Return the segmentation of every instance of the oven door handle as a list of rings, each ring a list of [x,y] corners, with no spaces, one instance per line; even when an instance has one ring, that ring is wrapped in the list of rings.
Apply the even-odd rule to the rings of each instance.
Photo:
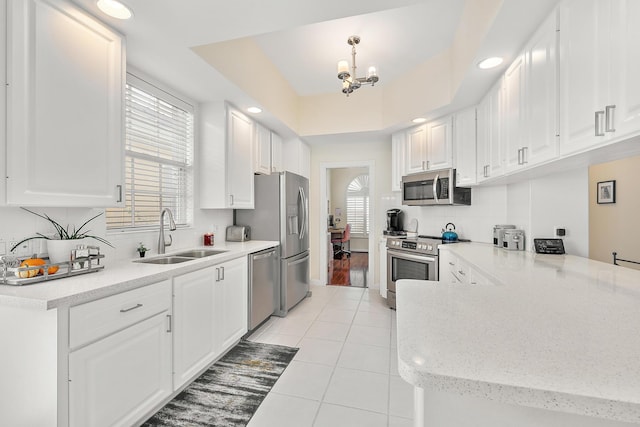
[[[393,256],[404,259],[417,261],[422,262],[435,262],[436,258],[435,257],[420,255],[416,255],[410,254],[403,252],[391,250],[387,251],[388,256]]]

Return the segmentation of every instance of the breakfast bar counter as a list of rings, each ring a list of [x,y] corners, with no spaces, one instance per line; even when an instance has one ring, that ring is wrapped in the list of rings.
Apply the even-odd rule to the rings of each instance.
[[[399,372],[404,379],[415,386],[416,403],[415,426],[590,426],[621,426],[640,425],[640,272],[570,255],[539,255],[527,252],[511,252],[485,244],[443,245],[441,252],[449,251],[475,268],[486,280],[477,285],[407,280],[399,281],[397,305]]]

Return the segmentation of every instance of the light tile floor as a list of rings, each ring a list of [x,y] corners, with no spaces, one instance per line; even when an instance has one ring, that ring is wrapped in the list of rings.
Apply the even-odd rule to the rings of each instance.
[[[299,347],[298,353],[269,393],[247,427],[343,427],[412,427],[413,387],[400,377],[397,370],[396,325],[395,311],[389,309],[377,289],[324,286],[312,286],[312,297],[305,299],[284,318],[273,317],[248,338],[253,341]]]

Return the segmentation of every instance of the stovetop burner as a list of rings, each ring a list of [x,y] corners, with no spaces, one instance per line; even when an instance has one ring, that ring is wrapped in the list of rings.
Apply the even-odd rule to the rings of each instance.
[[[400,237],[406,237],[407,235],[406,231],[401,231],[395,230],[391,231],[387,230],[383,230],[383,235],[389,236]]]

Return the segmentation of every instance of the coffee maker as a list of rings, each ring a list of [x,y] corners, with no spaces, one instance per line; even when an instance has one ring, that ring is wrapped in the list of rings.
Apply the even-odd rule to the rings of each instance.
[[[384,235],[391,235],[393,236],[404,235],[402,220],[402,210],[398,209],[389,209],[387,211],[386,228],[383,232]]]

